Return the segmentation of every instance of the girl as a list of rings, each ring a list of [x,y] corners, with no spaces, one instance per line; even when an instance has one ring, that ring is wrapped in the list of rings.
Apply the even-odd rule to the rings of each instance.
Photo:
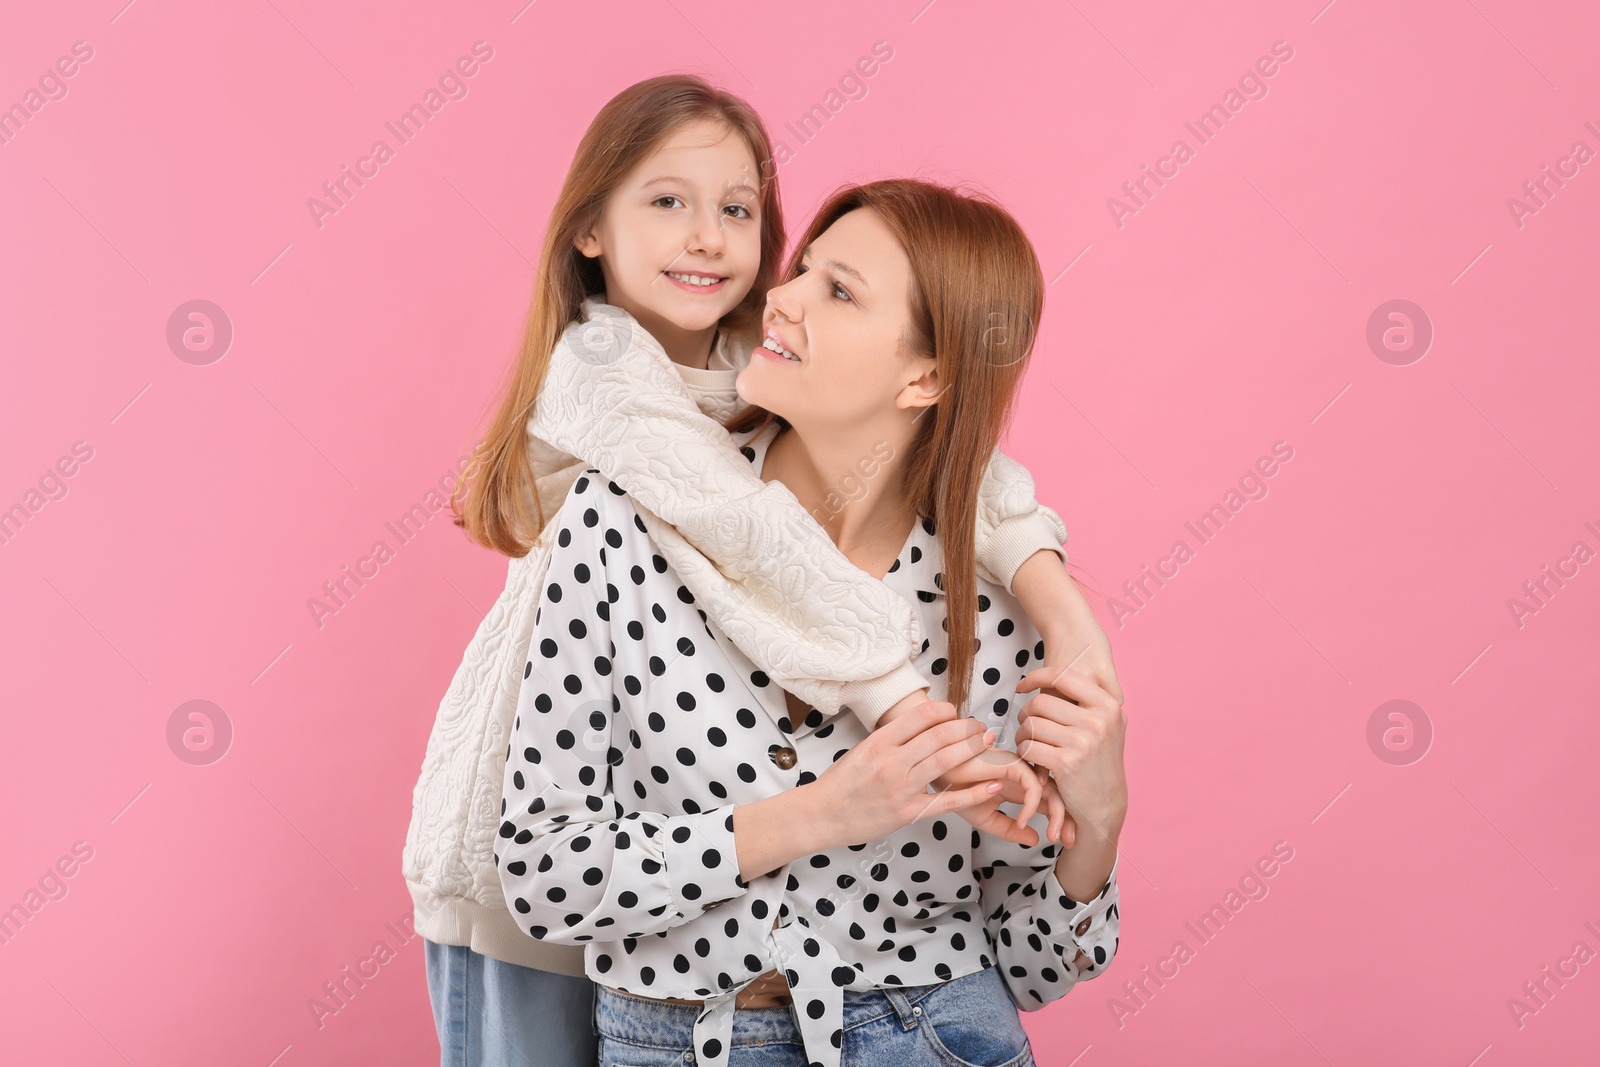
[[[579,1063],[594,1054],[583,1007],[591,995],[577,949],[530,940],[506,907],[490,857],[506,742],[552,542],[546,528],[580,471],[592,465],[633,497],[660,551],[651,568],[672,567],[703,609],[770,681],[801,698],[793,714],[808,721],[847,708],[868,729],[925,702],[929,681],[912,661],[930,642],[906,601],[850,563],[818,525],[841,498],[870,483],[882,450],[852,456],[849,474],[809,514],[783,486],[760,481],[717,423],[744,406],[732,383],[756,346],[754,329],[785,242],[767,132],[747,104],[694,78],[671,76],[632,85],[602,108],[578,148],[550,220],[519,361],[468,481],[452,502],[470,536],[510,557],[506,588],[473,639],[441,705],[418,781],[403,863],[427,951],[430,989],[446,1063]],[[976,504],[968,531],[981,575],[1015,594],[1042,635],[1047,665],[1078,663],[1114,686],[1107,641],[1060,562],[1065,531],[1054,513],[1034,502],[1031,477],[988,443],[981,481],[949,485],[948,492]],[[995,767],[969,760],[947,782],[1007,775],[1006,793],[1024,804],[1015,822],[998,811],[999,798],[962,813],[975,825],[1026,843],[1037,839],[1026,818],[1043,802],[1051,836],[1072,831],[1057,797],[1024,762]],[[998,367],[1014,360],[1001,343],[989,353]]]
[[[1104,971],[1119,938],[1116,846],[1128,803],[1121,755],[1125,721],[1117,699],[1074,670],[1036,669],[1038,635],[1006,589],[977,578],[971,537],[983,464],[1004,423],[1028,354],[998,367],[983,349],[982,330],[994,315],[1010,331],[1037,320],[1044,282],[1023,231],[999,206],[921,182],[891,181],[844,189],[826,203],[803,239],[788,282],[768,294],[767,339],[738,380],[741,395],[761,406],[734,422],[752,471],[815,503],[871,442],[889,441],[896,456],[865,496],[826,525],[849,559],[913,601],[933,641],[919,655],[951,702],[926,705],[872,734],[850,714],[796,722],[758,670],[702,613],[673,569],[650,566],[658,551],[638,506],[594,468],[577,480],[561,513],[510,741],[495,861],[516,919],[540,942],[585,945],[588,971],[599,985],[600,1064],[782,1067],[1030,1063],[1017,1006],[1033,1011]],[[997,738],[1015,736],[1020,717],[1025,755],[1046,770],[1083,830],[1074,846],[1025,845],[970,831],[944,816],[992,796],[996,781],[927,795],[924,788]],[[1054,684],[1065,696],[1038,695],[1017,715],[1009,711],[1019,692]]]

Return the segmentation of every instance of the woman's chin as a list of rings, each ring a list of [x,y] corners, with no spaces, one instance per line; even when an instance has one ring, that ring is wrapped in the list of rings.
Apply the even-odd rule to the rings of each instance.
[[[781,416],[785,415],[784,409],[788,407],[780,390],[772,387],[770,383],[762,380],[764,369],[753,363],[745,368],[735,380],[735,390],[738,396],[747,403],[773,412]]]

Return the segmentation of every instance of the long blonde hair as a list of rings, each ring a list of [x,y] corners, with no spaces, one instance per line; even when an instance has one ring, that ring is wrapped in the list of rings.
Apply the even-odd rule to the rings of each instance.
[[[767,291],[774,285],[785,242],[779,194],[769,136],[758,114],[743,100],[693,75],[665,75],[636,83],[615,96],[598,113],[581,140],[549,218],[541,252],[540,265],[517,357],[502,390],[497,411],[450,501],[455,523],[477,542],[510,557],[522,557],[536,542],[546,522],[530,464],[526,425],[549,368],[552,351],[566,328],[580,317],[584,298],[605,291],[599,262],[579,254],[573,241],[596,225],[609,198],[631,172],[678,129],[697,120],[718,121],[743,138],[757,162],[761,217],[761,263],[749,294],[722,322],[724,329],[745,330],[759,321]]]
[[[1036,253],[1017,220],[987,196],[903,178],[843,187],[829,197],[799,240],[783,278],[793,279],[804,250],[845,213],[866,207],[875,210],[898,239],[911,264],[910,323],[903,343],[913,352],[935,356],[942,391],[930,417],[921,419],[908,453],[904,474],[907,499],[919,515],[933,520],[943,556],[942,586],[947,610],[949,701],[962,709],[969,695],[976,646],[977,596],[975,531],[979,490],[990,457],[1006,425],[1032,349],[1044,297],[1044,281]],[[754,406],[732,417],[725,425],[732,432],[756,429],[779,417]]]

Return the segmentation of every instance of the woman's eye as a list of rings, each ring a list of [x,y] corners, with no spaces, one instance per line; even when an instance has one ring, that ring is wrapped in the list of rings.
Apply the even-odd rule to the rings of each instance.
[[[668,194],[657,198],[651,203],[654,205],[660,205],[665,201],[674,201],[682,204],[682,200],[674,195]]]
[[[851,293],[836,281],[830,283],[831,288],[830,293],[837,298],[847,301],[853,301]],[[796,266],[795,276],[797,277],[808,272],[809,268],[802,264]]]

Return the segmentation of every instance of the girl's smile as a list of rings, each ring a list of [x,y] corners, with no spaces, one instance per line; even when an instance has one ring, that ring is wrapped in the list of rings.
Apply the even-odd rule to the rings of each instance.
[[[676,287],[698,295],[720,293],[728,280],[727,276],[714,275],[697,272],[679,272],[670,270],[662,272]]]

